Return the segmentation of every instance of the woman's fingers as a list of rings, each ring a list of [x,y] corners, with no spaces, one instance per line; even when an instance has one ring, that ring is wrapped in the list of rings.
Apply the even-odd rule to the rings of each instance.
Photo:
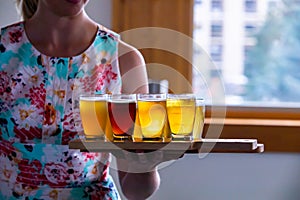
[[[146,152],[142,150],[137,150],[133,152],[129,151],[123,150],[123,158],[117,158],[121,161],[122,165],[122,171],[137,173],[147,172],[155,170],[160,163],[167,163],[167,161],[172,161],[176,160],[181,157],[182,157],[182,154],[174,152],[168,152],[161,150],[154,151],[150,152]]]

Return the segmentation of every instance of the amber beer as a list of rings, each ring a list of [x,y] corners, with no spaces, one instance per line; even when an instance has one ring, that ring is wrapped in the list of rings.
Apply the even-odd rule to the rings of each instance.
[[[80,110],[80,114],[85,135],[86,139],[89,139],[104,138],[105,133],[105,129],[107,117],[107,95],[81,95],[79,104]]]
[[[195,98],[193,94],[170,94],[169,96],[168,94],[167,105],[167,112],[170,128],[172,135],[173,139],[193,140],[193,136],[192,134],[193,132],[195,113]]]
[[[163,140],[163,130],[166,123],[167,118],[166,109],[166,95],[164,94],[139,94],[138,97],[138,108],[140,124],[141,127],[143,140]]]
[[[109,118],[111,123],[113,135],[114,140],[115,139],[129,139],[133,133],[135,121],[136,113],[136,95],[132,94],[132,95],[121,94],[119,95],[112,95],[110,99],[108,101],[108,108]]]

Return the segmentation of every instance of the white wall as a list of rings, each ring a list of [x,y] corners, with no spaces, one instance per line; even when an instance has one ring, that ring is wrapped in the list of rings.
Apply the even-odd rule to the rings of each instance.
[[[188,154],[170,165],[160,170],[161,180],[161,185],[158,191],[147,200],[300,200],[300,154],[282,154],[278,153],[246,154],[219,154],[213,153],[201,159],[195,154]],[[114,178],[116,174],[116,170],[111,170]]]
[[[99,23],[109,28],[111,27],[111,0],[90,0],[86,8],[86,10],[90,17]]]
[[[17,11],[15,7],[14,0],[0,0],[0,26],[2,27],[7,25],[18,21],[19,19],[19,17]]]
[[[300,154],[263,154],[211,154],[203,159],[199,159],[197,155],[187,155],[177,161],[171,165],[160,170],[161,178],[161,186],[157,193],[152,196],[150,200],[224,200],[300,200]],[[111,0],[90,0],[87,10],[90,16],[98,22],[108,27],[111,25]],[[0,26],[7,25],[18,20],[17,14],[13,4],[13,0],[0,0]],[[111,170],[114,177],[116,177],[116,170]]]
[[[170,166],[160,171],[162,179],[160,190],[149,199],[154,200],[230,200],[300,200],[300,154],[211,154],[203,159],[199,159],[197,155],[187,155]]]

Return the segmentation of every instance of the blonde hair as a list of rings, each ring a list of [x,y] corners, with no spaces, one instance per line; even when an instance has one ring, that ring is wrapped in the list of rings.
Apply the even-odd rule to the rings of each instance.
[[[38,4],[38,0],[16,0],[17,9],[18,9],[20,13],[22,18],[25,20],[26,20],[32,17],[35,12],[37,9]]]

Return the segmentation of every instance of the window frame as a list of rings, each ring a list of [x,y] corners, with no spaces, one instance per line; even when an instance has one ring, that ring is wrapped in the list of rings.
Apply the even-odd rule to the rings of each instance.
[[[203,133],[203,137],[206,137],[207,131],[210,129],[222,130],[218,138],[247,139],[257,139],[259,143],[264,143],[264,152],[296,153],[300,153],[300,147],[299,143],[300,139],[300,107],[296,107],[288,106],[290,107],[252,106],[216,106],[206,105],[205,120],[205,124]],[[224,112],[226,112],[226,116],[224,116]]]

